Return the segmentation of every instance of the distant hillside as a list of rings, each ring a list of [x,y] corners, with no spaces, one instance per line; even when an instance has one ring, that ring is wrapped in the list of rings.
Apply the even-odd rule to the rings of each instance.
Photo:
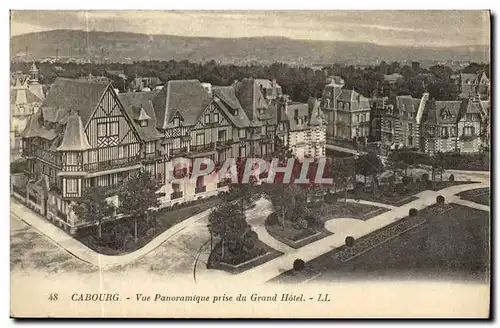
[[[11,58],[27,50],[30,56],[39,59],[56,56],[63,57],[87,58],[93,60],[113,59],[146,60],[187,60],[196,62],[215,61],[238,64],[284,62],[292,64],[310,65],[317,63],[347,62],[352,63],[372,63],[378,60],[392,61],[409,60],[419,61],[428,60],[457,60],[481,62],[489,61],[489,46],[453,47],[440,48],[428,47],[385,46],[367,43],[351,42],[319,41],[298,40],[276,37],[237,38],[233,39],[175,36],[167,35],[150,35],[119,32],[87,32],[75,30],[54,30],[11,37]]]

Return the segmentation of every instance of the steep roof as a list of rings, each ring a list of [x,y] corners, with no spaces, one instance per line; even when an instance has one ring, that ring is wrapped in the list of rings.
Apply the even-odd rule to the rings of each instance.
[[[24,130],[21,134],[22,137],[26,138],[39,137],[48,140],[52,140],[56,138],[57,134],[54,129],[48,129],[40,124],[39,121],[43,112],[38,111],[30,117]]]
[[[216,95],[224,101],[230,108],[235,109],[242,109],[242,107],[237,97],[236,98],[235,88],[232,86],[214,86],[213,85],[212,90],[214,93]]]
[[[84,151],[92,148],[88,142],[80,116],[73,115],[68,118],[64,134],[61,145],[56,149],[59,151]]]
[[[156,119],[155,111],[153,107],[153,99],[157,96],[157,92],[136,92],[134,93],[124,93],[118,94],[118,96],[128,114],[132,119],[134,125],[141,138],[146,141],[156,140],[162,137],[156,128],[158,123]],[[140,126],[140,120],[144,119],[148,121],[147,126]]]
[[[472,83],[474,81],[478,80],[478,75],[473,73],[460,73],[460,75],[461,83],[463,84],[468,80]]]
[[[206,91],[198,80],[170,80],[167,84],[157,95],[153,101],[153,105],[157,121],[157,128],[166,129],[169,125],[176,113],[179,113],[183,120],[183,125],[187,126],[191,126],[195,125],[197,120],[211,100],[210,94]]]
[[[67,79],[65,78],[57,78],[50,90],[50,91],[40,107],[46,120],[53,121],[59,116],[58,111],[73,111],[77,113],[81,116],[82,122],[85,126],[89,121],[94,110],[97,106],[104,93],[110,84],[105,82]]]
[[[256,110],[262,108],[267,108],[267,104],[258,84],[254,79],[246,78],[239,82],[234,85],[235,89],[235,93],[242,107],[251,121],[256,117]]]

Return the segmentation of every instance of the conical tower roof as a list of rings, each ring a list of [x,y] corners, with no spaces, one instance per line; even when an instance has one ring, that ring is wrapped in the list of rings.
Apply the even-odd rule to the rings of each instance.
[[[56,149],[59,151],[84,151],[92,148],[89,143],[85,134],[82,122],[80,116],[76,115],[68,117],[66,128],[61,145]]]

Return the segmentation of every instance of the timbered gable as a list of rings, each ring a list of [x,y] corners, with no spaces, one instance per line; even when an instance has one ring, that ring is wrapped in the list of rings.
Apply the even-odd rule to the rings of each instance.
[[[229,125],[227,118],[224,114],[222,110],[217,106],[215,102],[211,102],[204,110],[197,120],[195,127],[195,129],[201,129],[216,126],[225,126]]]
[[[94,148],[100,148],[117,146],[123,144],[141,143],[137,132],[124,108],[112,88],[109,85],[100,100],[95,110],[86,126],[86,131],[90,145]]]

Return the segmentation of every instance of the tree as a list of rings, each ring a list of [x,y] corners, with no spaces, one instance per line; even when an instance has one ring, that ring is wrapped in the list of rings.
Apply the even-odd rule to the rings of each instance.
[[[337,184],[341,186],[344,190],[344,198],[347,199],[347,192],[349,180],[355,175],[355,166],[353,162],[348,158],[334,158],[333,163],[332,171],[333,175],[335,192],[336,194],[337,188]]]
[[[265,191],[267,197],[271,202],[275,211],[280,214],[283,231],[285,226],[285,218],[299,219],[305,215],[306,207],[306,197],[303,189],[294,184],[274,183],[276,184],[267,184]]]
[[[149,171],[145,170],[140,170],[136,177],[127,180],[124,187],[119,196],[120,202],[120,207],[123,212],[130,215],[134,218],[134,229],[135,241],[136,243],[138,238],[137,233],[137,220],[145,215],[151,208],[158,207],[160,204],[158,197],[157,192],[160,187],[160,185],[151,175]]]
[[[97,223],[98,229],[98,235],[100,239],[102,236],[101,222],[104,217],[111,216],[114,212],[115,209],[113,205],[109,204],[106,198],[106,190],[102,187],[92,187],[84,190],[83,197],[72,206],[74,213],[82,220],[92,224]]]
[[[221,255],[224,259],[224,250],[226,246],[232,250],[237,250],[239,245],[242,243],[243,239],[241,238],[249,228],[245,218],[242,208],[236,204],[230,203],[222,203],[211,211],[209,218],[209,229],[211,234],[215,234],[221,238]]]
[[[375,197],[376,192],[376,188],[378,184],[376,179],[377,174],[381,173],[383,169],[383,165],[379,157],[374,153],[370,152],[359,156],[356,160],[355,165],[357,173],[364,176],[366,185],[366,176],[371,176],[373,183],[373,192]]]

